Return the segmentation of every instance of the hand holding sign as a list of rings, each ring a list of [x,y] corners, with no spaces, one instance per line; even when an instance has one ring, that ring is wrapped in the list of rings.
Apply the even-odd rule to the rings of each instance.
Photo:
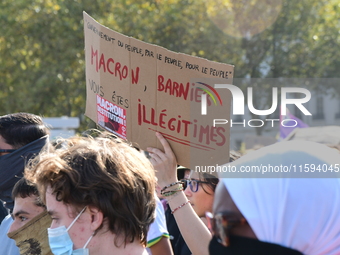
[[[164,152],[157,148],[149,147],[147,149],[151,158],[150,160],[156,171],[156,175],[158,179],[158,183],[161,188],[171,183],[177,182],[177,162],[176,157],[167,141],[160,133],[156,132],[156,136],[162,145],[164,150]]]

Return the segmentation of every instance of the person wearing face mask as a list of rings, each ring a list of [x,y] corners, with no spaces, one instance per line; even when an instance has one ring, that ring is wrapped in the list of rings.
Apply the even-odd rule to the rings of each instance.
[[[14,200],[14,207],[12,217],[14,220],[8,232],[8,237],[15,240],[21,255],[27,254],[36,255],[53,255],[49,247],[47,235],[47,229],[51,223],[51,218],[46,210],[46,206],[41,202],[38,191],[34,184],[22,177],[15,185],[12,192],[12,196]]]
[[[339,214],[340,208],[339,155],[338,151],[321,144],[304,141],[289,141],[271,145],[250,153],[229,165],[239,168],[249,166],[275,166],[279,165],[286,166],[300,166],[306,169],[320,166],[321,170],[288,173],[287,178],[279,178],[281,173],[277,173],[277,178],[262,178],[255,173],[246,178],[231,178],[226,174],[220,174],[221,180],[216,189],[213,210],[213,214],[207,214],[213,236],[209,246],[210,255],[246,255],[250,254],[257,255],[297,255],[301,254],[318,255],[333,255],[340,254],[340,219]]]
[[[153,165],[157,172],[158,183],[167,201],[169,208],[167,211],[167,223],[169,227],[169,233],[173,236],[172,245],[175,255],[196,255],[209,254],[208,245],[211,238],[211,234],[205,223],[205,212],[212,210],[214,194],[216,186],[219,180],[216,176],[206,173],[200,173],[191,171],[189,177],[182,180],[178,180],[177,175],[177,165],[176,158],[169,144],[166,140],[160,133],[156,132],[157,137],[164,148],[164,152],[159,149],[151,147],[147,148]],[[231,155],[230,159],[233,159]]]
[[[21,112],[0,116],[0,201],[0,208],[6,206],[7,210],[12,213],[14,203],[11,195],[13,187],[18,180],[23,174],[25,165],[29,160],[30,158],[39,153],[43,146],[48,143],[48,137],[49,131],[39,116],[33,114]],[[6,215],[8,216],[2,220],[0,227],[0,242],[1,244],[0,255],[14,255],[19,254],[19,249],[15,244],[14,240],[8,238],[7,233],[13,221],[10,215]]]
[[[52,223],[48,230],[48,237],[51,250],[54,255],[71,254],[96,254],[107,255],[112,254],[129,255],[147,255],[146,246],[147,234],[150,224],[154,221],[156,204],[155,199],[155,175],[151,164],[145,157],[126,142],[104,133],[96,137],[74,137],[61,141],[61,146],[56,146],[40,153],[25,169],[25,177],[35,183],[52,219]]]

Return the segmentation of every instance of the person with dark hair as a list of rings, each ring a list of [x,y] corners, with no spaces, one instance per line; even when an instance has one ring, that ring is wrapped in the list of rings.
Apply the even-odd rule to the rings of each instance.
[[[46,136],[49,132],[47,128],[43,122],[40,116],[28,113],[16,113],[12,114],[5,115],[0,117],[0,134],[2,138],[6,143],[12,147],[11,149],[18,149],[28,144],[40,139],[41,137]]]
[[[32,218],[46,210],[46,206],[41,202],[38,191],[34,184],[22,177],[14,186],[12,192],[12,196],[14,200],[14,206],[12,216],[14,220],[9,230],[9,232],[16,230],[21,227],[26,223]]]
[[[49,245],[54,254],[123,254],[146,255],[146,238],[150,224],[154,221],[156,204],[155,199],[155,177],[153,168],[147,158],[125,142],[118,138],[114,139],[103,136],[93,137],[75,137],[64,140],[60,149],[51,148],[47,151],[43,151],[28,166],[25,170],[25,177],[35,183],[52,219],[52,223],[48,231]]]
[[[165,196],[169,207],[166,213],[167,217],[167,222],[170,235],[173,236],[172,245],[175,255],[208,254],[208,245],[211,238],[211,234],[205,223],[205,212],[212,210],[215,187],[220,180],[215,176],[207,173],[202,173],[191,171],[189,178],[187,179],[178,180],[177,175],[177,165],[176,158],[169,144],[166,140],[160,133],[156,132],[157,137],[164,148],[164,152],[156,148],[150,147],[147,149],[151,158],[151,162],[157,171],[156,174],[158,179],[158,183],[161,188],[161,194]]]
[[[218,180],[215,176],[204,173],[196,173],[190,170],[189,169],[189,174],[182,177],[184,178],[180,180],[183,184],[184,193],[189,200],[191,205],[197,216],[203,220],[205,216],[205,212],[211,210],[212,206],[213,199],[214,193]],[[181,232],[177,224],[176,219],[171,212],[172,211],[169,205],[167,205],[166,216],[167,224],[169,232],[172,238],[171,241],[172,247],[175,255],[190,255],[192,254],[188,246],[185,241]]]
[[[49,131],[39,116],[28,113],[15,113],[6,115],[0,117],[0,176],[2,177],[0,180],[0,200],[6,203],[6,207],[11,211],[13,208],[13,200],[11,194],[14,184],[18,181],[18,177],[22,176],[25,164],[33,155],[38,153],[48,140]]]
[[[4,207],[4,203],[8,211],[12,212],[14,204],[12,197],[12,188],[18,180],[23,174],[25,165],[34,155],[38,154],[44,145],[48,143],[48,137],[49,131],[42,121],[41,117],[33,114],[19,112],[21,113],[16,113],[0,116],[0,201],[0,207]],[[0,228],[0,241],[2,248],[0,251],[0,255],[10,254],[11,255],[19,254],[19,250],[16,246],[14,241],[8,238],[7,233],[9,228],[13,221],[9,214],[2,222]]]
[[[14,200],[14,207],[12,217],[14,220],[8,232],[8,237],[15,240],[20,250],[20,254],[49,255],[53,255],[48,244],[47,233],[47,229],[51,223],[51,218],[46,211],[46,207],[42,202],[39,196],[38,190],[34,184],[22,177],[15,185],[12,192],[12,196]]]

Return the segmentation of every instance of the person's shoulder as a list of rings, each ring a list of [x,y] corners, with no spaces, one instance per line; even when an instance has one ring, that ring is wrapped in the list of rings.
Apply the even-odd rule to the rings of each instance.
[[[6,230],[8,230],[13,221],[13,220],[10,214],[8,214],[3,220],[1,223],[0,228],[1,232],[4,228],[8,227],[8,229]]]
[[[0,255],[20,255],[20,253],[18,248],[16,245],[14,240],[9,238],[7,235],[7,233],[13,221],[11,215],[7,215],[1,223],[0,228],[0,242],[1,246]]]
[[[4,207],[2,202],[0,200],[0,225],[1,223],[6,216],[9,215],[9,211]]]

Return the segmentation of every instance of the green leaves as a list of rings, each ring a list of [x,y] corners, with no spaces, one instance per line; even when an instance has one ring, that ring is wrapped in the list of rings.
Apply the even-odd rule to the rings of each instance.
[[[82,116],[85,108],[85,71],[82,11],[86,11],[101,23],[117,31],[144,41],[162,46],[174,51],[190,54],[216,61],[235,65],[235,77],[250,77],[254,78],[267,77],[338,77],[340,66],[339,54],[340,32],[340,7],[337,0],[311,0],[291,1],[287,0],[277,1],[278,5],[271,9],[266,7],[267,1],[257,0],[238,1],[234,0],[168,0],[164,1],[156,0],[143,1],[139,0],[100,0],[96,1],[84,0],[2,0],[0,4],[0,97],[1,103],[0,114],[19,111],[26,111],[47,116]],[[260,32],[244,34],[242,29],[248,28],[254,29],[269,20],[269,14],[274,14],[269,26],[262,27]],[[83,122],[84,128],[88,124]]]

